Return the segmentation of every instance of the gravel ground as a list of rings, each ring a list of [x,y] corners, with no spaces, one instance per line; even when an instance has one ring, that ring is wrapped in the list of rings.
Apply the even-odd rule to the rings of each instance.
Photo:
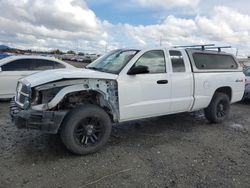
[[[76,156],[67,151],[60,141],[58,135],[49,135],[34,131],[19,130],[12,124],[8,115],[8,103],[3,101],[0,105],[0,187],[6,188],[11,187],[113,187],[162,187],[166,188],[175,187],[195,187],[199,188],[206,187],[235,187],[246,188],[250,186],[250,103],[239,103],[232,106],[231,114],[228,120],[221,125],[210,124],[205,120],[203,114],[199,112],[190,114],[186,113],[126,123],[118,125],[113,129],[113,134],[108,143],[102,150],[97,153],[86,156]]]

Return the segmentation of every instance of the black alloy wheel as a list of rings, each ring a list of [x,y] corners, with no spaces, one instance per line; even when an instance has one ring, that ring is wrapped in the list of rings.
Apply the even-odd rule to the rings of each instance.
[[[111,133],[112,125],[111,120],[107,112],[100,107],[96,105],[90,104],[86,104],[77,107],[68,113],[63,121],[61,131],[61,140],[65,145],[67,149],[76,154],[83,155],[93,153],[99,150],[106,144]]]
[[[83,147],[93,146],[97,144],[102,138],[104,131],[104,129],[102,123],[97,117],[91,116],[93,117],[88,117],[82,120],[76,127],[74,131],[74,137],[79,145]]]
[[[227,106],[227,102],[225,101],[220,101],[220,103],[218,103],[217,108],[217,117],[221,118],[225,116],[228,110]]]
[[[230,111],[230,99],[228,95],[227,94],[218,92],[219,93],[215,93],[212,100],[211,101],[208,107],[204,110],[205,114],[205,116],[210,122],[215,123],[220,123],[224,121],[228,116]]]

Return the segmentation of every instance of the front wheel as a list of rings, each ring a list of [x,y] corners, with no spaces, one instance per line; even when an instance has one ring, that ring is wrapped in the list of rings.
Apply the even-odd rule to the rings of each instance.
[[[229,96],[223,93],[215,93],[211,102],[207,108],[205,110],[205,116],[210,122],[215,123],[220,123],[222,122],[228,117],[230,109],[230,101]]]
[[[76,154],[83,155],[89,154],[97,151],[103,147],[107,142],[111,132],[112,125],[109,117],[107,113],[101,108],[95,105],[87,104],[89,105],[80,106],[76,108],[69,112],[63,123],[62,127],[61,136],[61,140],[70,151]]]

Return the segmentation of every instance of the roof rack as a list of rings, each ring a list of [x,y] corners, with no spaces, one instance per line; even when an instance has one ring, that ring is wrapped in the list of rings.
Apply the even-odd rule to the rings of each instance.
[[[199,47],[203,50],[205,50],[206,47],[212,47],[216,45],[214,44],[205,44],[203,45],[190,45],[178,46],[174,46],[174,48],[198,48]]]
[[[178,46],[174,46],[174,48],[187,48],[200,50],[204,51],[205,50],[214,49],[218,49],[218,52],[221,52],[221,49],[226,48],[233,48],[230,46],[215,46],[215,44],[205,44],[203,45],[190,45]]]
[[[215,46],[213,47],[208,47],[205,49],[218,49],[218,52],[221,52],[221,49],[230,48],[232,48],[232,46],[217,46],[219,47]]]

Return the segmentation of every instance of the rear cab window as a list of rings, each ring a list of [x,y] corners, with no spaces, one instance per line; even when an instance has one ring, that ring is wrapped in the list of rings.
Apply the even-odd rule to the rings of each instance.
[[[185,64],[184,61],[183,56],[181,51],[175,50],[171,50],[169,51],[172,68],[172,71],[175,73],[186,72]]]

